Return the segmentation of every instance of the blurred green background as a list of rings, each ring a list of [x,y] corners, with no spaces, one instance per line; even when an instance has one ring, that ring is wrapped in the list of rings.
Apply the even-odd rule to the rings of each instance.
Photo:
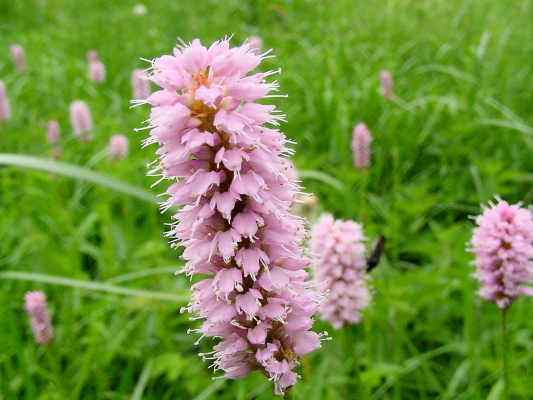
[[[140,148],[145,132],[132,132],[148,117],[148,108],[129,109],[131,70],[149,66],[139,58],[149,59],[170,52],[178,36],[187,41],[199,37],[205,44],[230,34],[235,45],[257,34],[276,55],[261,68],[282,68],[281,89],[290,96],[276,102],[289,118],[283,129],[297,143],[295,161],[307,190],[319,196],[319,210],[362,222],[370,240],[383,233],[388,240],[384,261],[373,273],[374,299],[361,324],[339,332],[319,321],[316,329],[327,329],[333,338],[302,362],[301,380],[288,397],[294,399],[496,399],[501,398],[499,316],[496,307],[477,298],[471,257],[465,250],[472,228],[471,216],[496,194],[510,201],[533,202],[533,1],[488,0],[272,1],[145,1],[146,15],[132,13],[137,1],[0,0],[0,79],[6,83],[14,118],[0,125],[0,152],[49,157],[50,149],[45,140],[45,123],[58,118],[62,129],[62,160],[155,193],[164,192],[165,183],[149,189],[155,178],[146,177],[146,164],[154,159],[155,147]],[[11,166],[0,166],[0,399],[273,399],[270,383],[257,373],[242,381],[211,380],[212,374],[196,353],[210,349],[208,340],[197,348],[186,329],[198,325],[177,312],[182,303],[156,298],[160,292],[186,299],[188,280],[171,275],[182,263],[163,237],[170,214],[160,215],[157,205],[85,181]],[[509,314],[512,399],[533,399],[533,325],[531,299],[516,301]],[[56,336],[52,344],[43,348],[34,344],[22,304],[25,291],[43,289],[49,300]],[[353,169],[350,146],[352,126],[363,120],[374,134],[372,167],[366,173]],[[95,120],[94,142],[81,143],[74,139],[68,119],[68,104],[75,99],[87,100]],[[111,162],[104,156],[110,135],[123,132],[130,138],[130,155],[125,161]],[[107,80],[101,86],[88,81],[85,53],[96,48],[107,69]],[[15,72],[7,47],[17,42],[25,48],[30,70],[25,75]],[[379,70],[391,70],[396,98],[387,103],[379,92]],[[75,279],[88,288],[43,283],[40,274]],[[145,293],[112,294],[117,289],[147,289]],[[22,281],[6,271],[27,272]],[[326,179],[316,179],[317,172],[327,174]]]

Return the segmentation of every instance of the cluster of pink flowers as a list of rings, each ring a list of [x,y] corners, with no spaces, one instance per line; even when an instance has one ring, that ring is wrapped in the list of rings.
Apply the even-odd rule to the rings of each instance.
[[[35,341],[40,344],[45,344],[51,341],[53,337],[53,330],[47,307],[46,297],[44,293],[40,291],[27,292],[25,296],[25,309],[29,317]]]
[[[311,238],[311,250],[315,257],[315,279],[317,286],[326,292],[326,300],[321,307],[320,312],[323,319],[329,321],[337,330],[346,325],[358,323],[361,319],[361,311],[368,306],[371,296],[368,286],[368,280],[366,271],[367,265],[365,254],[364,237],[361,224],[351,221],[335,220],[330,214],[323,215],[313,228]]]
[[[0,122],[4,121],[8,121],[11,117],[11,109],[4,82],[0,80]]]
[[[92,50],[87,53],[89,79],[95,82],[100,83],[104,81],[106,73],[105,66],[98,57],[98,53],[94,50]]]
[[[500,309],[507,309],[520,294],[533,295],[533,288],[523,286],[533,281],[533,215],[531,211],[517,204],[511,205],[500,199],[497,204],[485,209],[482,215],[476,218],[477,225],[471,241],[472,250],[475,255],[476,275],[481,285],[480,293],[481,297],[497,304]]]
[[[89,107],[85,102],[80,100],[76,100],[71,103],[70,108],[70,119],[71,125],[74,131],[75,136],[82,141],[90,141],[92,138],[91,132],[93,128],[92,119]]]
[[[370,131],[364,123],[358,123],[353,130],[352,143],[353,161],[355,167],[361,169],[368,168],[370,165],[371,151],[371,147],[372,137]]]
[[[10,46],[10,52],[11,58],[14,64],[17,71],[22,73],[26,72],[27,68],[27,63],[25,53],[23,47],[17,44],[14,44]]]
[[[198,331],[202,336],[222,338],[212,352],[202,356],[211,359],[214,370],[222,370],[226,378],[242,378],[254,370],[260,370],[274,382],[275,392],[280,394],[297,382],[296,368],[299,358],[320,346],[322,336],[310,330],[319,304],[318,294],[309,287],[308,275],[304,269],[310,262],[302,253],[301,242],[304,236],[304,223],[288,211],[298,189],[292,164],[285,156],[290,153],[285,136],[275,127],[283,117],[273,106],[256,102],[278,88],[276,83],[265,80],[275,72],[251,73],[269,53],[260,54],[246,43],[239,47],[230,48],[228,39],[223,39],[206,48],[197,40],[176,48],[173,55],[165,55],[152,61],[151,80],[162,88],[145,101],[152,106],[147,144],[157,143],[160,165],[151,173],[160,174],[173,182],[167,191],[169,197],[162,207],[179,206],[174,225],[169,234],[175,245],[184,247],[185,274],[205,277],[192,286],[192,301],[186,309],[204,321]]]
[[[150,96],[151,91],[150,88],[150,82],[147,78],[143,70],[139,69],[135,69],[132,73],[131,80],[133,96],[133,99],[140,100],[145,99]]]
[[[121,160],[127,157],[128,151],[128,141],[127,137],[122,134],[116,134],[111,137],[109,142],[108,151],[108,155],[111,160]]]
[[[391,73],[387,70],[383,70],[381,71],[380,72],[380,77],[381,91],[383,96],[385,100],[391,100],[393,96],[393,82]]]

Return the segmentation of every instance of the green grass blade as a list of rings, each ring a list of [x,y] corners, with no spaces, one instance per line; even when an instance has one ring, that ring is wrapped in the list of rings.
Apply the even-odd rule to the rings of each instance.
[[[219,379],[214,382],[205,389],[194,398],[193,400],[205,400],[207,399],[220,388],[225,384],[225,380],[221,379]]]
[[[319,171],[313,170],[298,170],[298,176],[303,179],[312,179],[317,180],[326,184],[340,191],[344,190],[344,184],[337,179],[325,173]]]
[[[52,173],[73,178],[109,188],[113,190],[136,198],[151,203],[158,204],[157,198],[147,191],[95,172],[78,166],[62,162],[30,156],[16,154],[0,153],[0,164],[38,170]]]
[[[147,384],[150,377],[152,366],[152,360],[149,360],[145,365],[145,366],[142,371],[138,381],[135,387],[131,400],[141,400],[144,390],[145,389]]]
[[[141,289],[131,289],[106,283],[79,280],[68,278],[37,273],[17,271],[4,271],[0,273],[0,279],[28,281],[33,282],[83,289],[127,296],[140,297],[155,300],[169,301],[179,303],[187,303],[189,296],[185,294],[178,295],[171,293],[152,291]]]

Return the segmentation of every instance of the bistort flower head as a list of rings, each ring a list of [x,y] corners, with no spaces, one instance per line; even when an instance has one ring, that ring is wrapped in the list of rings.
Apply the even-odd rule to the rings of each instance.
[[[35,341],[40,344],[45,344],[51,341],[53,337],[53,330],[47,307],[46,297],[44,293],[40,291],[33,291],[31,292],[27,292],[25,296],[25,309],[29,317]]]
[[[140,100],[145,99],[150,96],[151,92],[150,87],[150,81],[148,80],[144,71],[140,69],[135,69],[132,73],[131,81],[132,85],[133,99]]]
[[[27,63],[25,53],[23,47],[17,44],[14,44],[10,46],[10,52],[11,58],[14,64],[17,71],[22,73],[27,71]]]
[[[366,125],[363,123],[359,123],[353,128],[352,143],[353,160],[355,168],[361,169],[368,168],[370,165],[372,136]]]
[[[471,242],[471,250],[475,254],[476,276],[481,285],[480,292],[481,297],[497,304],[500,309],[507,309],[520,294],[533,295],[533,290],[525,285],[532,282],[533,278],[533,213],[519,204],[510,205],[505,201],[498,199],[498,203],[485,209],[483,213],[476,218],[477,227],[475,228]]]
[[[296,368],[299,358],[320,346],[321,336],[311,330],[314,315],[318,307],[318,294],[309,287],[308,275],[304,269],[310,261],[302,255],[301,242],[304,236],[304,223],[288,210],[298,190],[292,165],[286,157],[292,151],[287,148],[288,139],[276,127],[283,117],[274,106],[257,103],[278,87],[277,83],[265,80],[276,72],[252,72],[269,53],[260,54],[246,43],[239,47],[230,48],[229,39],[223,39],[206,48],[197,40],[177,47],[171,55],[165,55],[153,60],[150,79],[162,88],[144,101],[152,106],[147,144],[158,143],[159,166],[152,171],[173,182],[167,191],[168,199],[163,205],[163,210],[175,205],[181,208],[174,217],[175,224],[169,234],[175,246],[184,246],[183,258],[187,261],[184,271],[188,276],[198,275],[205,278],[192,285],[192,302],[185,309],[203,319],[203,325],[196,331],[203,336],[220,338],[213,351],[201,356],[212,361],[213,370],[221,370],[226,378],[242,378],[254,370],[260,370],[274,382],[275,392],[281,394],[297,382]]]
[[[8,121],[11,117],[11,109],[4,82],[0,80],[0,122],[4,121]]]
[[[60,136],[60,127],[59,123],[55,120],[52,120],[47,123],[47,129],[46,136],[48,144],[53,145],[57,144],[59,142]]]
[[[91,132],[93,128],[91,114],[88,106],[85,102],[80,100],[76,100],[71,103],[70,108],[70,119],[71,125],[74,131],[75,136],[79,138],[82,141],[90,141],[92,138]]]
[[[108,149],[109,158],[113,160],[120,160],[126,158],[128,153],[128,141],[127,137],[121,134],[116,134],[111,136]]]
[[[89,63],[89,79],[97,83],[102,83],[105,79],[106,73],[105,66],[101,61],[97,60]]]
[[[380,77],[381,91],[383,96],[385,100],[390,100],[393,96],[393,82],[391,73],[387,70],[383,70],[381,71],[380,72]]]
[[[315,284],[326,292],[326,300],[322,305],[320,311],[321,317],[331,323],[334,328],[339,329],[346,325],[358,323],[361,319],[361,311],[368,306],[371,296],[368,286],[368,279],[366,271],[367,265],[365,254],[364,237],[361,224],[351,221],[335,220],[331,215],[327,214],[320,218],[313,228],[311,238],[311,250],[315,257]]]

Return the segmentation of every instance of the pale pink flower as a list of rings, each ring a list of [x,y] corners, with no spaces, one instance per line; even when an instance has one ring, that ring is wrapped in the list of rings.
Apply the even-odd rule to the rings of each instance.
[[[70,119],[71,125],[74,131],[75,136],[79,138],[82,141],[90,141],[92,138],[91,132],[93,128],[91,115],[90,110],[88,106],[85,102],[80,100],[76,100],[71,103],[70,108]]]
[[[361,224],[351,221],[335,220],[330,214],[323,215],[313,228],[311,238],[311,250],[315,257],[315,279],[316,285],[326,292],[326,300],[322,305],[320,311],[322,319],[329,321],[337,330],[346,325],[355,324],[361,321],[361,311],[370,304],[371,295],[368,287],[367,266],[365,255],[364,237]]]
[[[102,83],[105,79],[106,73],[105,66],[101,61],[94,61],[89,63],[89,79],[97,83]]]
[[[131,80],[133,95],[133,99],[139,100],[143,100],[150,96],[151,92],[150,87],[150,82],[147,77],[144,71],[140,69],[135,69],[132,73]]]
[[[380,77],[381,91],[383,96],[386,100],[390,100],[393,96],[393,82],[391,73],[387,70],[383,70],[381,71],[380,72]]]
[[[25,296],[25,309],[29,317],[34,338],[38,344],[45,344],[49,342],[53,339],[53,330],[47,307],[46,297],[44,293],[40,291],[33,291],[31,292],[27,292]]]
[[[11,109],[4,82],[0,80],[0,122],[4,121],[8,121],[11,117]]]
[[[111,136],[108,149],[108,153],[111,160],[121,160],[127,157],[128,151],[128,141],[127,137],[121,134],[116,134]]]
[[[258,50],[256,51],[261,51],[263,44],[263,43],[262,39],[258,36],[250,36],[247,40],[248,45],[253,49]]]
[[[11,58],[15,66],[17,71],[22,73],[27,71],[27,63],[25,53],[23,47],[17,44],[14,44],[10,46],[10,52]]]
[[[370,132],[367,127],[364,123],[358,123],[353,130],[352,143],[353,161],[355,167],[361,169],[370,167],[371,151],[371,145],[372,137]]]
[[[533,279],[533,215],[531,211],[522,207],[518,204],[510,205],[505,201],[498,199],[498,203],[487,208],[476,219],[477,226],[474,231],[471,243],[472,250],[475,255],[476,275],[481,284],[480,293],[481,297],[497,304],[500,309],[507,309],[520,294],[533,295],[533,289],[524,285],[531,284]]]
[[[184,246],[185,274],[201,278],[192,286],[192,302],[186,309],[204,321],[197,331],[200,335],[220,339],[213,352],[203,355],[205,359],[211,359],[214,370],[221,370],[226,378],[241,378],[258,369],[273,381],[276,393],[282,394],[297,381],[296,369],[299,358],[320,346],[322,336],[310,330],[319,301],[318,294],[309,288],[308,275],[304,269],[310,261],[303,256],[301,243],[305,233],[303,221],[290,213],[289,209],[298,191],[292,164],[284,157],[292,151],[287,148],[288,140],[276,127],[284,118],[274,106],[257,103],[278,87],[265,79],[275,72],[252,72],[266,55],[261,55],[246,43],[239,47],[230,48],[228,39],[223,39],[206,48],[197,40],[176,48],[172,55],[165,55],[153,61],[151,80],[162,88],[145,101],[152,106],[149,126],[151,130],[146,144],[157,143],[160,164],[154,171],[171,181],[163,208],[178,207],[173,228],[168,234],[175,246]]]
[[[48,144],[54,145],[58,143],[60,138],[60,128],[59,124],[56,120],[52,120],[47,123],[47,130],[46,135]]]

